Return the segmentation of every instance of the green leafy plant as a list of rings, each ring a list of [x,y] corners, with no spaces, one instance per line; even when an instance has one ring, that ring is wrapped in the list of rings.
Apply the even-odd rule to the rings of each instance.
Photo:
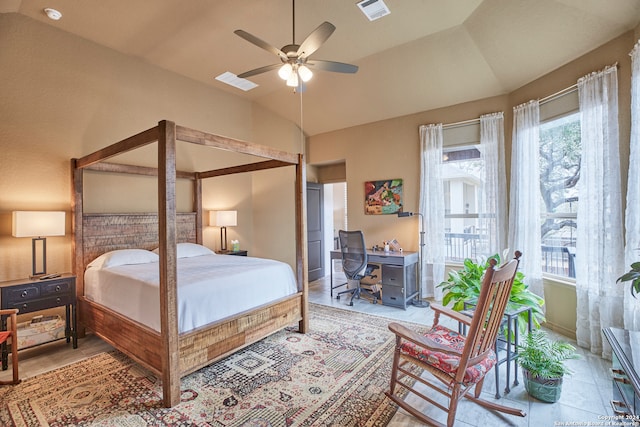
[[[476,301],[480,294],[482,279],[491,259],[496,259],[497,265],[501,264],[500,253],[487,258],[480,258],[477,263],[468,258],[464,260],[463,269],[449,272],[448,279],[437,286],[443,289],[443,305],[453,304],[452,309],[458,311],[465,310],[465,303],[472,303]],[[532,323],[537,329],[545,320],[543,309],[544,299],[528,290],[528,286],[524,282],[524,273],[517,272],[513,284],[507,309],[516,305],[523,305],[531,308],[532,318]],[[528,320],[528,313],[524,311],[518,315],[519,330],[523,333],[527,330]]]
[[[631,264],[631,269],[626,273],[617,279],[617,282],[624,282],[631,281],[631,293],[634,298],[636,293],[640,292],[640,262],[636,262]]]
[[[552,341],[544,330],[534,330],[528,334],[523,344],[518,346],[518,352],[516,356],[517,363],[524,369],[528,371],[533,378],[548,379],[553,379],[560,378],[565,374],[570,374],[573,372],[565,365],[565,361],[571,359],[577,359],[580,357],[576,352],[575,347],[568,343],[563,341]]]

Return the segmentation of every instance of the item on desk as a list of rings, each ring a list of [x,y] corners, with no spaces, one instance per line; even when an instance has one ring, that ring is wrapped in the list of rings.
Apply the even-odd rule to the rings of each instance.
[[[401,247],[398,241],[395,238],[391,240],[388,243],[390,247],[393,251],[401,251]]]
[[[390,247],[388,243],[389,242],[385,242],[384,247],[384,252],[388,252],[390,251]]]
[[[39,277],[39,280],[44,280],[56,278],[61,276],[61,274],[57,273],[54,273],[45,275]]]
[[[240,250],[239,240],[231,240],[231,250],[234,252],[236,252]]]

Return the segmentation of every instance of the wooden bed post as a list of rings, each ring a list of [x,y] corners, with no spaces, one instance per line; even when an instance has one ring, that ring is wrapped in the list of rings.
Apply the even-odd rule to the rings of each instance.
[[[180,378],[297,321],[301,333],[308,332],[308,300],[306,214],[306,171],[303,155],[284,152],[272,148],[178,126],[173,122],[164,120],[154,127],[129,137],[83,157],[72,160],[72,227],[74,234],[72,246],[75,252],[72,261],[77,276],[80,319],[84,326],[162,378],[163,406],[171,407],[180,403]],[[297,293],[254,309],[233,315],[180,335],[178,325],[177,286],[177,241],[203,242],[202,179],[239,173],[243,173],[296,165],[295,200],[296,268]],[[157,243],[159,247],[159,289],[160,333],[85,297],[83,275],[87,263],[103,253],[117,249],[148,248]],[[123,173],[158,177],[158,214],[85,214],[83,208],[83,172],[85,168],[91,171]],[[202,172],[181,172],[176,170],[176,140],[269,159]],[[109,158],[155,142],[158,143],[158,168],[107,163]],[[194,213],[178,215],[176,211],[176,178],[194,180]],[[134,232],[122,235],[110,228],[111,225]]]
[[[83,229],[82,225],[83,215],[83,169],[78,169],[76,159],[71,159],[70,165],[71,167],[71,211],[71,232],[73,236],[72,243],[72,270],[76,277],[76,295],[79,300],[84,294],[84,266]],[[78,323],[80,326],[80,330],[76,331],[79,337],[84,337],[85,333],[84,326],[82,326],[82,318],[80,318]],[[83,313],[79,309],[77,313]]]
[[[302,310],[302,320],[299,321],[299,332],[303,333],[307,333],[309,327],[308,312],[308,294],[307,255],[306,257],[307,245],[306,216],[306,169],[303,154],[298,154],[298,162],[296,166],[296,195],[295,199],[296,219],[296,274],[298,285],[298,291],[303,291]]]
[[[196,243],[203,245],[203,219],[202,196],[202,180],[197,172],[193,183],[193,198],[194,196],[193,205],[194,203],[193,210],[196,214]]]
[[[180,377],[179,352],[177,298],[176,211],[175,189],[176,177],[176,130],[175,123],[164,120],[158,123],[158,197],[160,272],[160,309],[162,353],[162,373],[163,403],[165,407],[171,407],[177,405],[180,401]]]

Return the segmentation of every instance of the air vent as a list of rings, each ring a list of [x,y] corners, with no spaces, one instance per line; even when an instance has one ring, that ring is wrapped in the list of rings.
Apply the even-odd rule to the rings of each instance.
[[[257,84],[246,79],[237,77],[236,75],[230,72],[226,72],[214,78],[217,80],[232,86],[240,89],[246,91],[250,90],[258,86]]]
[[[390,11],[386,5],[383,0],[363,0],[359,2],[358,1],[357,5],[367,17],[371,21],[373,21],[389,14],[390,14]]]

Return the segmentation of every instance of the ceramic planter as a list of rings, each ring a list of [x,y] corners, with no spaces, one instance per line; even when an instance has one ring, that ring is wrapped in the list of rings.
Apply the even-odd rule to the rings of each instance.
[[[563,378],[542,379],[538,377],[532,377],[527,369],[522,369],[524,381],[524,385],[527,392],[533,397],[544,402],[553,403],[559,400],[561,393]]]

